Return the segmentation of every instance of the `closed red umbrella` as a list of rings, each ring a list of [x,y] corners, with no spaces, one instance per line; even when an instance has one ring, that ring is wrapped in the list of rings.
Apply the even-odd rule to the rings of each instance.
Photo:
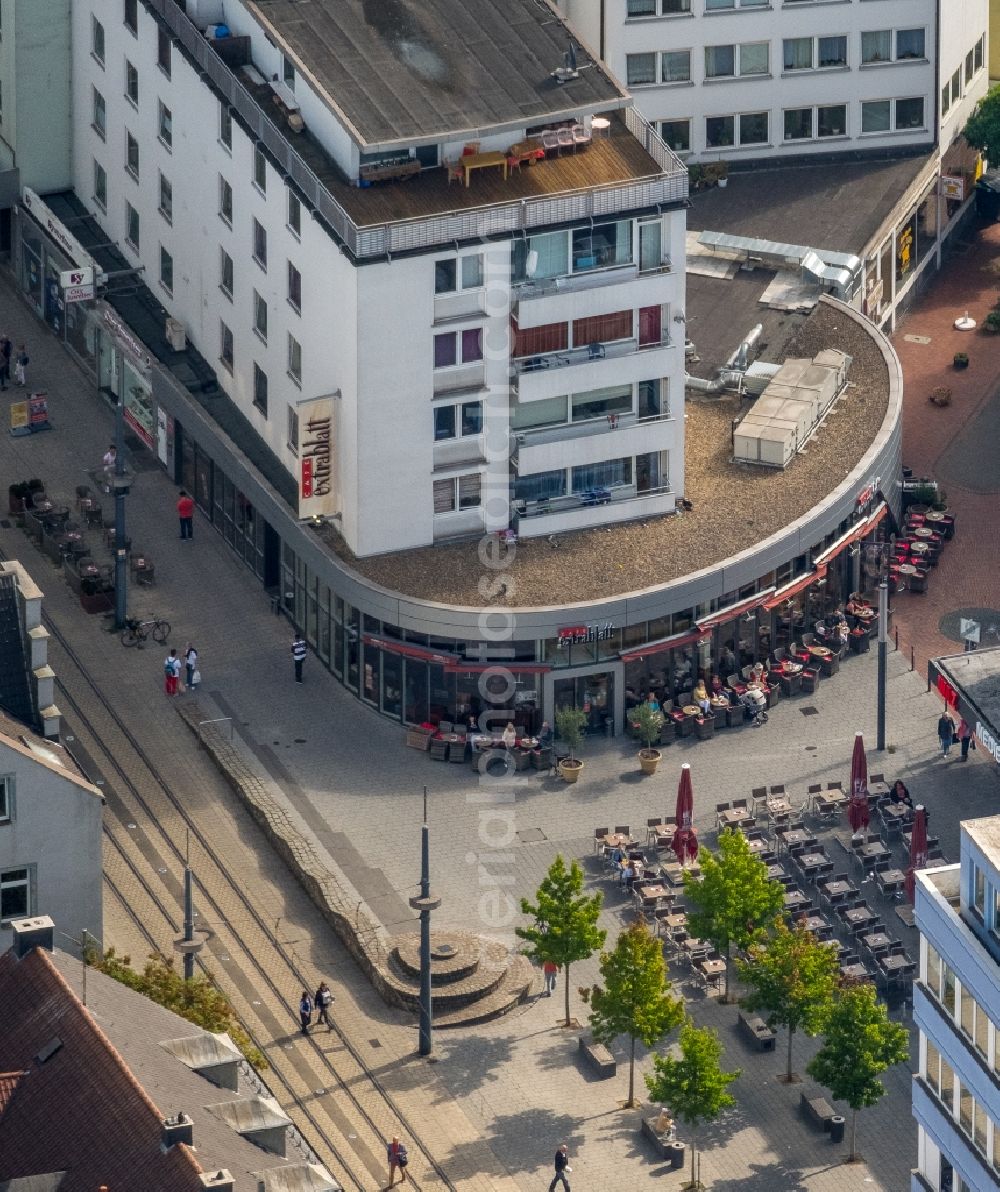
[[[868,826],[870,819],[870,811],[868,797],[868,769],[862,733],[856,733],[852,758],[850,796],[848,807],[848,819],[852,829],[856,833]]]
[[[915,895],[915,871],[927,866],[928,854],[926,814],[923,805],[916,805],[912,830],[910,848],[910,864],[906,874],[906,892],[910,901],[914,903]]]
[[[689,764],[683,764],[678,789],[675,816],[676,827],[672,847],[679,861],[683,864],[688,856],[690,848],[689,838],[694,838],[693,819],[693,792]],[[697,855],[697,846],[695,842],[695,855]]]

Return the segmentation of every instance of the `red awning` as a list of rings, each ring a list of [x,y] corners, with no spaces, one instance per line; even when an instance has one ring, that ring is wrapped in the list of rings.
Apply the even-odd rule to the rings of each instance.
[[[699,628],[702,632],[706,632],[717,625],[722,624],[765,604],[773,592],[773,588],[769,588],[746,599],[729,606],[701,619],[697,623]]]
[[[392,639],[387,639],[369,634],[364,634],[362,638],[364,644],[382,649],[395,654],[440,664],[450,665],[457,657],[452,654],[437,652],[426,648]]]
[[[624,662],[632,661],[663,652],[667,650],[692,644],[700,640],[704,635],[700,629],[687,631],[631,650],[620,652],[619,657]]]
[[[480,674],[496,670],[507,671],[513,674],[535,674],[546,673],[553,668],[548,664],[542,663],[524,663],[503,661],[467,663],[460,661],[449,660],[444,667],[445,673],[452,673],[463,672]]]
[[[819,566],[812,572],[800,576],[773,592],[766,602],[764,607],[770,610],[776,608],[786,601],[794,597],[819,580],[825,577],[827,569],[825,564]]]
[[[824,564],[828,563],[846,548],[867,536],[888,513],[888,505],[883,502],[870,516],[850,530],[816,558],[817,564]]]

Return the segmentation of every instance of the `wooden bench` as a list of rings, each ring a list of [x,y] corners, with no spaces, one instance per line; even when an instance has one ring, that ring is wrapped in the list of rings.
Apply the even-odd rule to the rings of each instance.
[[[585,1059],[596,1072],[601,1079],[606,1079],[612,1077],[616,1074],[616,1060],[612,1054],[606,1046],[595,1041],[581,1036],[578,1041],[579,1050]]]
[[[751,1016],[741,1010],[738,1016],[740,1027],[760,1051],[775,1051],[776,1037],[774,1033],[758,1015]]]
[[[811,1097],[803,1091],[800,1095],[800,1109],[807,1118],[825,1131],[829,1133],[831,1122],[836,1114],[825,1098],[819,1096]]]

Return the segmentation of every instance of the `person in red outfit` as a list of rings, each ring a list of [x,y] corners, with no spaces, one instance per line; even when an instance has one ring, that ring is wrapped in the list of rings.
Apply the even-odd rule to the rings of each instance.
[[[181,490],[176,508],[179,519],[180,539],[193,539],[193,516],[195,504],[193,499],[189,496],[185,490]]]

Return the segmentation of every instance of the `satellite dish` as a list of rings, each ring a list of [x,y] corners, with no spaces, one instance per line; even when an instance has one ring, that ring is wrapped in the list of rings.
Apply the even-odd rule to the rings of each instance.
[[[529,279],[533,279],[537,270],[539,258],[537,250],[531,250],[527,253],[525,268],[526,275]]]

